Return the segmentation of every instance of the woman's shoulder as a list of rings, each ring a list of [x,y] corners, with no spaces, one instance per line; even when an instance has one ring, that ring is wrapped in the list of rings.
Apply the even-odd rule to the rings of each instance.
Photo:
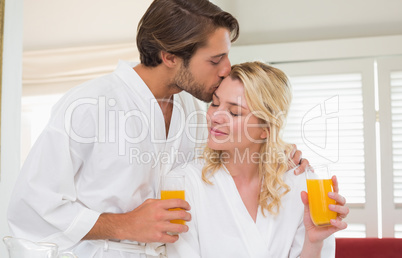
[[[306,178],[304,173],[297,175],[293,172],[296,168],[297,167],[291,169],[286,172],[285,173],[283,178],[285,183],[292,189],[290,190],[305,190],[306,188]]]
[[[187,163],[181,165],[175,168],[172,172],[175,173],[185,175],[186,179],[192,180],[197,179],[201,179],[202,174],[202,170],[205,164],[205,160],[201,158],[197,158]]]

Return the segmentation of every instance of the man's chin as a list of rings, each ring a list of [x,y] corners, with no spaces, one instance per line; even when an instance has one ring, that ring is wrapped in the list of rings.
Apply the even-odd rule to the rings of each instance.
[[[193,94],[194,97],[208,104],[209,103],[212,101],[212,95],[195,96],[194,96]]]

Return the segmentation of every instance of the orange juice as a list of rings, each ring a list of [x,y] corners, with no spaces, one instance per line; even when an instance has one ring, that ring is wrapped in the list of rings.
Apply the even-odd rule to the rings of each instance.
[[[161,200],[172,199],[180,199],[185,200],[185,191],[183,190],[162,190],[161,193]],[[182,220],[172,220],[171,223],[182,224],[184,225],[186,221]],[[175,208],[173,209],[168,209],[171,210],[183,210],[179,208]]]
[[[321,226],[330,225],[330,220],[337,218],[337,213],[333,211],[329,210],[329,204],[336,204],[335,200],[328,198],[328,192],[333,192],[333,185],[331,179],[307,179],[307,184],[309,205],[311,218],[313,222],[316,226]]]

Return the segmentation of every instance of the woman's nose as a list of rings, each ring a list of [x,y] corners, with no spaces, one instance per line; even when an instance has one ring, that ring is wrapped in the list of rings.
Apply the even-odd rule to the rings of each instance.
[[[221,124],[226,123],[227,117],[227,112],[220,110],[216,111],[212,114],[211,120],[212,124]]]

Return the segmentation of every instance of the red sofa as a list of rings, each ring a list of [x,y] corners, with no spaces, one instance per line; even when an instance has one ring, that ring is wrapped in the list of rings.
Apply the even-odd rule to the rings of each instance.
[[[336,238],[336,258],[402,258],[402,238],[381,238],[383,239],[375,238]]]

